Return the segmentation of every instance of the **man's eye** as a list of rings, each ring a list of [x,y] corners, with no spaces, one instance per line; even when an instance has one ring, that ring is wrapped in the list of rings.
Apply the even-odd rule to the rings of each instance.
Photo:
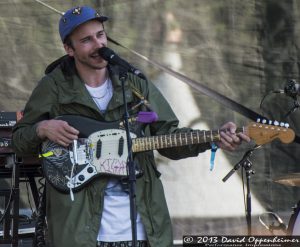
[[[104,32],[100,32],[96,35],[99,37],[103,36],[104,34]]]
[[[84,38],[86,39],[82,39],[81,41],[82,43],[86,43],[91,39],[89,38]]]

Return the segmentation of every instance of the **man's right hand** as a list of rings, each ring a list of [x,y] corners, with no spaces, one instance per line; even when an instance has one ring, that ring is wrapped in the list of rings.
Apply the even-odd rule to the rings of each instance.
[[[46,139],[46,138],[62,146],[63,146],[67,147],[73,140],[78,139],[78,137],[79,131],[71,126],[66,122],[61,120],[45,120],[40,122],[39,121],[37,128],[37,135],[42,139]]]

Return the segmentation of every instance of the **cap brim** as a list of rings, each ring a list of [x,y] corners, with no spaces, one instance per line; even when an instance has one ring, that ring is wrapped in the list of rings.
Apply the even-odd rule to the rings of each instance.
[[[97,17],[95,18],[102,22],[104,22],[108,20],[109,18],[106,16],[99,16],[101,17]]]

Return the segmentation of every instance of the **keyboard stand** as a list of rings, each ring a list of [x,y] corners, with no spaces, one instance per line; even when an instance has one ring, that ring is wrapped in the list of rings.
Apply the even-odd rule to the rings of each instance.
[[[16,158],[14,154],[7,154],[3,155],[0,155],[0,178],[11,178],[11,188],[0,189],[0,197],[4,197],[4,203],[6,211],[3,220],[3,228],[2,235],[0,231],[0,244],[11,244],[12,247],[17,247],[19,238],[21,235],[21,230],[19,230],[19,221],[20,187],[19,188],[20,182],[28,181],[19,179],[22,178],[28,178],[28,179],[36,208],[38,208],[38,204],[39,198],[37,186],[34,178],[41,175],[38,171],[37,164],[32,165],[28,163],[23,163],[23,159]],[[34,230],[31,234],[26,233],[26,237],[34,237]]]

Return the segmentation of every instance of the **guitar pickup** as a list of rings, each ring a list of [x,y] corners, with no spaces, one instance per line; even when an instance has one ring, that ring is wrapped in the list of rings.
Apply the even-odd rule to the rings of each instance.
[[[96,157],[98,160],[101,156],[102,146],[102,141],[100,139],[97,141],[96,148]]]
[[[118,154],[120,156],[122,156],[124,151],[124,140],[123,136],[119,139],[119,143]]]

